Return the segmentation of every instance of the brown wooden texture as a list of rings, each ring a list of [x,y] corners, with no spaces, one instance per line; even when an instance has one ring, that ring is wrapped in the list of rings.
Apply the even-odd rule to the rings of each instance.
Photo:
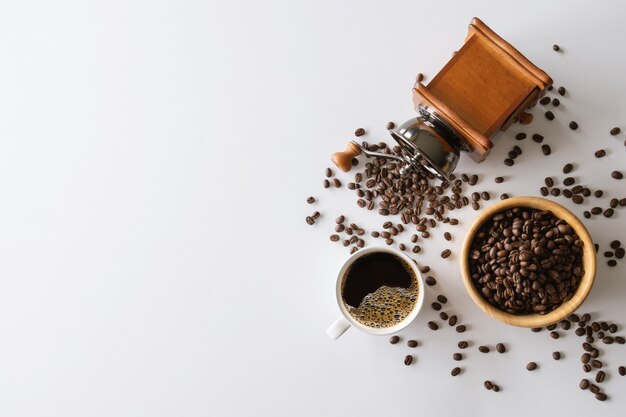
[[[352,141],[350,141],[343,152],[337,152],[332,154],[331,159],[334,164],[341,170],[344,172],[349,172],[352,167],[352,159],[357,156],[361,154],[360,148]]]
[[[542,327],[564,319],[577,309],[584,302],[592,287],[596,272],[596,257],[594,245],[586,228],[576,216],[564,207],[552,201],[543,198],[533,197],[513,197],[497,203],[483,211],[473,223],[467,233],[461,249],[460,260],[461,277],[470,296],[482,311],[493,318],[507,324],[524,327]],[[510,314],[491,305],[481,295],[472,282],[469,270],[469,256],[471,244],[476,233],[484,223],[496,213],[513,207],[530,207],[545,210],[550,210],[554,215],[567,221],[583,242],[583,266],[585,273],[574,296],[549,313],[544,315],[537,314],[519,315]]]

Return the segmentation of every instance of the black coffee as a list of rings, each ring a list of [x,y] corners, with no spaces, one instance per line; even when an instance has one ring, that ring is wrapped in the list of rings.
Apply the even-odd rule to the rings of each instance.
[[[418,291],[417,279],[411,268],[404,260],[390,253],[372,253],[356,260],[350,267],[344,276],[342,284],[342,297],[345,305],[352,317],[365,326],[377,328],[391,327],[405,319],[415,307]]]

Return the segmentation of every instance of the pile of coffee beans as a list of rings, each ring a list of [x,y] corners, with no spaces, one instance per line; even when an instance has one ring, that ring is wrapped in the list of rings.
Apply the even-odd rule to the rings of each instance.
[[[508,313],[521,315],[532,313],[545,314],[553,310],[573,296],[584,273],[582,262],[582,251],[583,243],[566,221],[555,217],[551,212],[522,207],[516,207],[495,214],[478,230],[471,245],[469,257],[470,276],[477,289],[490,304]]]

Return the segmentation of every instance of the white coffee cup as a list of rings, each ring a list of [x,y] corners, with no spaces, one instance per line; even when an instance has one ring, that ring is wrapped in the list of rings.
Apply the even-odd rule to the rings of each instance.
[[[386,335],[395,333],[407,327],[415,318],[419,312],[422,306],[424,298],[424,285],[422,277],[417,267],[412,259],[405,254],[395,249],[383,247],[371,247],[358,251],[348,258],[339,272],[336,283],[336,298],[342,315],[326,330],[329,337],[336,340],[352,326],[372,335]],[[342,295],[342,283],[345,274],[353,263],[360,258],[371,253],[389,253],[405,261],[415,275],[418,285],[418,294],[416,302],[413,309],[405,319],[393,326],[382,328],[374,328],[363,325],[354,319],[349,313],[344,303]]]

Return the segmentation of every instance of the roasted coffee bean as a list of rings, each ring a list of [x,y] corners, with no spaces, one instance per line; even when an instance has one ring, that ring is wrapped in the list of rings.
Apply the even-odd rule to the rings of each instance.
[[[447,297],[444,297],[446,296],[440,294],[440,295],[437,296],[437,300],[441,303],[443,304],[447,303]]]
[[[532,137],[533,141],[539,143],[543,142],[544,137],[542,135],[538,134],[533,134]],[[549,98],[548,101],[549,103]]]
[[[391,121],[389,121],[388,123],[387,121],[386,127],[388,130],[396,128],[395,127],[395,123]]]
[[[513,166],[514,164],[514,160],[510,158],[506,158],[504,161],[504,164],[507,166]]]
[[[466,331],[466,326],[464,325],[457,325],[455,329],[457,333],[462,333]]]
[[[601,361],[597,359],[593,359],[590,363],[592,367],[597,368],[602,368],[603,364]]]
[[[614,213],[614,210],[611,208],[606,208],[608,209],[604,210],[603,215],[608,218],[612,217]]]
[[[336,242],[340,240],[340,236],[336,234],[334,234],[330,236],[330,240],[333,242]]]
[[[573,164],[569,163],[568,163],[562,168],[562,172],[565,174],[567,174],[573,171],[574,167]],[[569,184],[564,184],[567,185]]]
[[[606,373],[604,371],[600,370],[596,375],[595,380],[597,383],[602,383],[605,379],[606,377]]]
[[[463,355],[460,353],[454,353],[453,356],[453,360],[457,361],[461,361],[463,359]]]
[[[574,313],[573,313],[568,316],[568,320],[569,320],[576,323],[580,321],[580,319],[578,315]]]
[[[557,351],[556,351],[552,353],[552,356],[554,360],[560,360],[561,358],[561,353]]]
[[[591,357],[592,358],[597,358],[599,355],[599,350],[596,348],[591,348],[593,349],[589,352]]]
[[[620,376],[626,376],[626,368],[625,366],[621,366],[618,368],[618,372]]]
[[[571,325],[570,321],[566,320],[562,320],[560,323],[563,330],[569,330],[571,326]]]
[[[572,196],[572,201],[576,204],[582,204],[584,202],[584,198],[580,195],[577,194],[577,195]]]
[[[603,149],[601,149],[597,151],[596,150],[595,154],[594,154],[596,158],[601,158],[605,156],[606,155],[606,151]]]
[[[590,212],[585,210],[584,212],[583,210],[583,216],[588,219],[589,218],[591,218],[591,214]]]
[[[511,197],[508,195],[510,194],[504,193],[502,194],[501,194],[500,198],[501,200],[505,200]]]
[[[554,185],[554,179],[553,181],[552,177],[546,177],[544,180],[546,186],[549,187],[553,187]]]
[[[551,147],[549,145],[545,144],[541,146],[542,152],[546,156],[551,154]]]
[[[400,337],[396,335],[390,337],[389,342],[391,344],[396,344],[400,341]]]
[[[551,111],[546,111],[545,113],[545,117],[549,120],[551,121],[554,120],[555,116],[554,115]]]
[[[315,222],[313,218],[314,217],[308,216],[305,219],[307,224],[309,225],[313,225]]]
[[[491,390],[493,387],[493,385],[491,381],[487,380],[485,381],[484,382],[484,386],[487,390]]]
[[[557,325],[558,324],[555,323],[551,324],[545,327],[549,331],[555,330],[557,326]]]
[[[557,98],[553,98],[552,101],[553,106],[558,107],[560,104],[560,100]]]
[[[490,194],[488,192],[484,191],[481,194],[481,198],[484,200],[490,200]]]
[[[530,362],[526,365],[526,369],[529,371],[533,371],[537,369],[537,364],[534,362]]]
[[[589,364],[583,364],[582,368],[584,372],[589,373],[592,369],[591,365]]]
[[[459,375],[461,372],[461,368],[457,367],[456,367],[452,369],[451,374],[453,377]]]
[[[589,380],[585,378],[583,378],[580,383],[579,386],[581,390],[586,390],[589,388],[590,384]]]
[[[618,135],[621,131],[622,130],[618,127],[615,127],[611,129],[609,133],[613,136]]]
[[[495,177],[494,181],[496,182],[494,183],[502,183],[504,181],[503,177],[498,176],[500,177]]]
[[[312,196],[311,196],[307,198],[307,203],[309,204],[313,204],[315,202],[315,198]]]
[[[414,348],[418,346],[418,342],[414,340],[411,340],[407,341],[407,346],[410,348]]]
[[[608,398],[606,394],[601,392],[598,392],[595,396],[596,399],[600,401],[604,401]]]
[[[588,353],[584,353],[581,357],[581,362],[585,364],[589,363],[591,359],[591,355]]]
[[[614,259],[612,259],[607,262],[607,264],[608,266],[613,267],[617,265],[617,261]]]
[[[411,365],[411,364],[413,361],[413,356],[411,355],[406,355],[405,359],[404,360],[404,364],[407,366]]]
[[[615,342],[618,344],[624,344],[626,343],[626,339],[624,337],[620,336],[616,336],[615,338]]]
[[[515,140],[522,140],[526,138],[527,137],[526,133],[521,132],[517,134],[516,134],[515,138],[517,139]]]
[[[573,185],[575,183],[575,179],[572,177],[568,177],[563,180],[563,185],[568,186]]]
[[[330,183],[329,180],[325,179],[323,182],[323,188],[328,188],[330,187]]]
[[[430,329],[433,330],[438,330],[439,326],[436,322],[430,321],[427,324]]]
[[[448,321],[449,326],[455,326],[457,322],[457,316],[455,315],[451,315]]]
[[[589,389],[592,393],[597,394],[600,392],[600,388],[596,385],[592,383],[590,383]]]
[[[477,184],[479,178],[478,175],[474,174],[470,176],[468,182],[469,185],[473,186]]]
[[[398,246],[399,250],[404,251],[406,250],[406,246],[402,243],[401,242]]]
[[[442,307],[440,303],[436,302],[433,302],[431,305],[432,308],[437,311],[441,310]]]
[[[619,204],[619,200],[615,198],[613,198],[612,200],[611,198],[610,204],[609,204],[611,208],[616,209]]]
[[[562,87],[558,87],[557,92],[562,96],[564,96],[566,92],[566,89],[565,88],[561,86]]]
[[[542,327],[535,327],[531,328],[531,331],[536,333],[542,331]]]
[[[445,249],[445,250],[441,252],[441,257],[445,259],[446,258],[448,258],[451,254],[451,250],[449,249]]]
[[[550,334],[550,337],[554,339],[559,339],[560,335],[558,332],[554,331],[553,330]]]
[[[569,124],[570,129],[572,130],[576,130],[578,129],[578,125],[577,122],[573,121],[572,120]]]
[[[603,194],[603,191],[601,190],[597,190],[594,192],[594,196],[598,198],[601,198]]]
[[[549,104],[551,101],[550,97],[544,96],[539,100],[540,104],[545,105]]]
[[[357,137],[363,136],[365,134],[365,130],[362,128],[357,128],[354,133]]]
[[[560,51],[560,48],[558,44],[554,44],[552,47],[553,51],[557,51],[556,52]]]
[[[549,194],[549,189],[546,187],[541,187],[540,190],[541,195],[544,196],[548,196]]]
[[[496,346],[496,348],[497,352],[501,353],[505,353],[506,352],[506,348],[504,344],[502,343],[498,343]]]
[[[619,180],[623,178],[623,174],[619,171],[614,171],[611,173],[611,177]]]
[[[478,350],[482,353],[489,353],[490,350],[489,347],[482,345],[478,347]]]
[[[458,343],[458,348],[462,349],[466,349],[469,345],[467,341],[461,341],[459,342]]]
[[[342,184],[340,180],[336,178],[333,178],[332,183],[332,185],[336,188],[340,188]]]
[[[442,312],[439,313],[439,316],[441,320],[447,321],[449,317],[447,313],[442,311]]]
[[[435,278],[431,276],[427,276],[426,280],[425,278],[425,282],[428,286],[432,286],[436,285],[436,280]]]
[[[608,331],[611,333],[615,333],[618,329],[617,325],[615,324],[610,324],[608,327]]]
[[[449,232],[445,232],[444,235],[445,240],[450,241],[452,238],[451,234]]]
[[[615,340],[613,337],[609,336],[606,336],[602,338],[602,342],[605,344],[613,344]]]
[[[333,176],[333,172],[332,169],[327,167],[325,170],[325,175],[328,179],[329,178]]]

